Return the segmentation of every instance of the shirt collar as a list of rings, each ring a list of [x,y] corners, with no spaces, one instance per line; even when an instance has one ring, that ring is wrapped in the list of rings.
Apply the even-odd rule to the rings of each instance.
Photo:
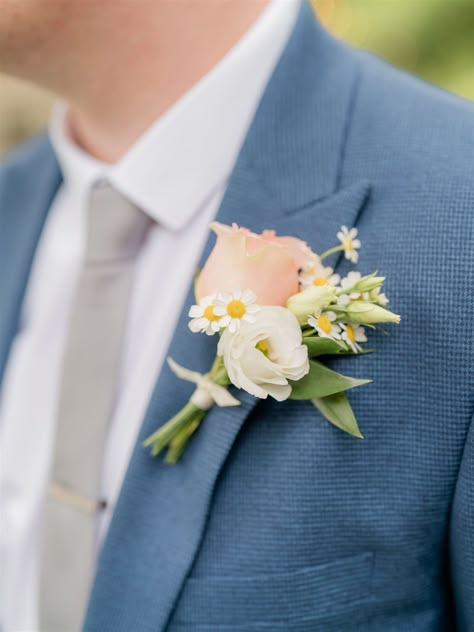
[[[97,180],[104,178],[110,166],[96,159],[76,145],[70,135],[67,120],[68,108],[66,102],[60,101],[54,105],[49,122],[49,134],[52,145],[60,166],[63,178],[69,187],[79,190],[86,190]]]
[[[66,180],[78,186],[91,186],[96,179],[107,178],[120,191],[156,221],[170,230],[179,230],[188,224],[210,196],[230,175],[246,133],[267,83],[288,39],[297,17],[300,0],[273,0],[243,37],[215,67],[197,83],[147,130],[117,164],[109,165],[96,160],[77,147],[68,135],[66,127],[67,107],[60,103],[53,111],[50,128],[52,142]]]

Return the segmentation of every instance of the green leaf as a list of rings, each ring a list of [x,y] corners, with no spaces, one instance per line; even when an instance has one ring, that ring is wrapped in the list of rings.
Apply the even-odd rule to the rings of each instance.
[[[358,438],[364,438],[360,431],[354,414],[348,399],[345,393],[341,392],[324,398],[313,399],[313,404],[326,419],[338,428]]]
[[[325,397],[343,391],[366,384],[371,382],[371,380],[356,379],[342,375],[330,369],[317,361],[310,360],[310,372],[300,380],[291,383],[292,389],[290,399],[297,400],[310,400]]]
[[[309,337],[303,337],[302,341],[308,348],[308,353],[309,357],[314,357],[324,355],[337,354],[348,350],[348,348],[343,342],[339,342],[328,338],[324,338],[317,336],[313,336]]]

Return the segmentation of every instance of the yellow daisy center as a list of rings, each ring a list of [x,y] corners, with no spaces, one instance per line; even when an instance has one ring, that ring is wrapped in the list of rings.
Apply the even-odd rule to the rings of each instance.
[[[346,237],[345,239],[344,237],[343,244],[344,246],[347,251],[351,252],[354,250],[353,241],[351,237]]]
[[[313,285],[319,287],[323,286],[330,285],[329,281],[325,278],[320,276],[316,277],[315,277],[313,281]]]
[[[332,329],[332,324],[328,317],[324,315],[320,315],[317,320],[318,328],[319,328],[325,333],[329,335]]]
[[[227,312],[230,317],[236,319],[241,319],[246,313],[246,305],[241,301],[237,299],[232,299],[227,305]]]
[[[210,321],[210,322],[215,321],[219,319],[219,317],[215,315],[214,310],[214,306],[212,305],[208,305],[204,310],[203,317]]]
[[[351,342],[355,342],[355,333],[353,328],[352,325],[348,324],[347,323],[346,328],[347,336]]]

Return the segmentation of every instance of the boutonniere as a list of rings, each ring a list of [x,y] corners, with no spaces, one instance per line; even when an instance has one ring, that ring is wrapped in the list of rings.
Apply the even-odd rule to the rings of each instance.
[[[365,353],[366,331],[380,323],[399,322],[401,318],[387,309],[388,300],[382,290],[384,278],[375,273],[364,276],[353,270],[343,279],[323,262],[331,254],[342,251],[353,264],[357,263],[361,244],[357,237],[357,229],[343,226],[337,235],[339,244],[318,255],[302,240],[290,236],[280,237],[270,230],[256,234],[245,228],[214,223],[210,226],[217,235],[216,244],[195,282],[196,303],[189,311],[189,328],[197,335],[216,336],[216,358],[209,372],[203,375],[181,366],[169,357],[169,366],[178,377],[194,383],[196,388],[187,405],[145,440],[144,444],[155,457],[167,448],[165,461],[172,464],[177,462],[189,441],[213,406],[237,406],[241,403],[228,389],[232,385],[262,399],[269,396],[280,402],[290,399],[311,401],[329,422],[356,437],[363,438],[346,394],[347,390],[367,384],[370,380],[355,379],[338,373],[327,367],[320,359],[333,355]]]

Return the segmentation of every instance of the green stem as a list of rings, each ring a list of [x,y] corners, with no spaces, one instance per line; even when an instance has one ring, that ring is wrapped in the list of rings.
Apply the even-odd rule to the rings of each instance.
[[[196,416],[191,420],[178,432],[170,443],[168,449],[165,460],[166,463],[172,464],[176,464],[183,452],[189,440],[196,430],[197,430],[205,416],[206,412],[202,410],[200,413],[196,413]]]
[[[152,447],[152,455],[155,456],[159,454],[163,449],[179,432],[183,428],[188,424],[197,413],[202,412],[195,404],[188,402],[175,416],[158,429],[143,442],[143,447]]]
[[[143,447],[151,447],[151,454],[153,457],[158,455],[164,448],[168,446],[168,451],[165,460],[168,463],[176,463],[183,452],[187,443],[204,418],[207,412],[189,401],[174,417],[160,427],[143,442]],[[213,382],[222,386],[227,387],[230,383],[227,372],[224,365],[222,357],[216,356],[209,375]]]
[[[226,386],[230,385],[230,381],[226,370],[223,362],[223,358],[219,356],[216,356],[213,365],[209,374],[209,376],[212,380],[215,383],[222,386]]]
[[[223,360],[221,356],[216,356],[214,360],[213,364],[209,373],[209,376],[212,380],[219,371],[223,365]]]
[[[321,261],[333,254],[339,252],[344,251],[345,247],[341,243],[341,245],[333,247],[334,248],[329,249],[319,256]]]

